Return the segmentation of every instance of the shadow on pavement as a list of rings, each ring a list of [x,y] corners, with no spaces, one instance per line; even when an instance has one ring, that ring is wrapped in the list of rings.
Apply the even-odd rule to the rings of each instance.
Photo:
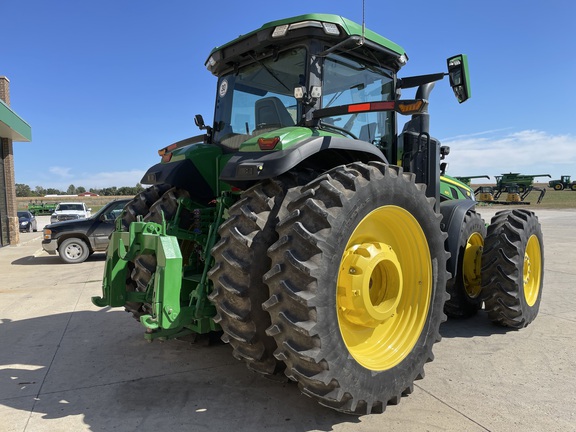
[[[492,323],[489,319],[485,311],[481,310],[475,315],[471,317],[463,319],[450,318],[440,326],[440,333],[443,338],[467,338],[479,336],[484,336],[486,337],[497,334],[504,334],[517,331],[514,329],[498,326]]]
[[[74,264],[68,264],[64,262],[56,255],[43,255],[37,257],[33,255],[29,255],[15,260],[10,263],[16,265],[42,265],[51,264],[74,265],[82,265],[82,263]],[[85,262],[104,262],[106,258],[106,253],[95,253],[89,256]]]
[[[354,425],[360,422],[359,418],[339,413],[323,407],[301,394],[294,383],[268,380],[247,369],[243,363],[234,359],[229,346],[222,344],[207,346],[176,340],[148,343],[143,340],[143,329],[123,312],[104,309],[96,312],[85,311],[52,315],[18,321],[0,320],[0,378],[0,404],[14,409],[34,413],[28,427],[34,429],[35,422],[53,419],[52,430],[68,430],[61,426],[79,424],[66,417],[82,415],[81,422],[92,430],[138,431],[151,430],[215,430],[254,431],[267,429],[303,431],[312,430],[330,431],[338,424]]]

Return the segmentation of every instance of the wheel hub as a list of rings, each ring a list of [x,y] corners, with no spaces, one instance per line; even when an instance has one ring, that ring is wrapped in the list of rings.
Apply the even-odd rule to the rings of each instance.
[[[77,245],[71,245],[66,248],[66,253],[68,257],[72,259],[76,259],[80,256],[82,252],[81,248]]]
[[[366,368],[377,371],[386,370],[400,363],[411,351],[422,333],[429,309],[433,283],[433,277],[430,252],[427,239],[420,225],[411,213],[400,207],[389,205],[376,208],[360,221],[343,249],[337,282],[336,303],[339,329],[345,344],[351,356]]]
[[[540,244],[536,236],[532,235],[528,241],[524,255],[523,270],[523,278],[524,294],[526,301],[529,306],[534,306],[539,294],[542,270],[542,260]]]
[[[480,295],[481,289],[481,260],[483,249],[483,239],[481,234],[475,232],[468,239],[464,253],[463,262],[463,276],[464,288],[469,298],[476,298]]]
[[[379,324],[394,316],[396,309],[401,297],[403,280],[401,265],[392,247],[384,243],[376,242],[352,246],[346,253],[342,262],[339,292],[340,296],[339,300],[344,316],[351,322],[361,326],[374,328]]]

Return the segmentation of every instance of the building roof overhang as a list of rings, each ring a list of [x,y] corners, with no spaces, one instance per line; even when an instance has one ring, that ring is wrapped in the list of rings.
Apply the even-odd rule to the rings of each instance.
[[[0,99],[0,138],[7,138],[19,142],[31,142],[31,128],[29,124],[20,117],[13,111]]]

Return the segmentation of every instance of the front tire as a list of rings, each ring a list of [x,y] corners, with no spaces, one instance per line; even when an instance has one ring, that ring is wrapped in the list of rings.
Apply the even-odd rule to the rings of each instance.
[[[493,218],[491,224],[488,229],[482,261],[482,288],[486,310],[491,321],[498,325],[519,329],[528,326],[537,316],[541,300],[543,282],[544,264],[543,237],[540,224],[535,214],[525,209],[517,209],[498,212]]]
[[[64,262],[71,264],[75,264],[83,262],[88,258],[89,254],[89,248],[87,244],[82,240],[77,238],[68,238],[61,243],[58,248],[59,255]]]
[[[383,411],[387,404],[399,403],[401,396],[413,392],[413,381],[424,376],[424,363],[433,360],[432,345],[440,340],[439,326],[446,318],[444,312],[447,254],[444,249],[445,234],[440,229],[440,216],[433,211],[433,200],[426,198],[424,185],[415,185],[413,174],[404,174],[400,168],[374,162],[369,164],[356,163],[335,168],[301,189],[300,193],[284,202],[288,215],[278,225],[279,240],[268,250],[273,266],[265,276],[271,295],[264,305],[273,322],[267,332],[279,345],[275,356],[286,363],[286,375],[297,382],[302,392],[324,405],[343,412],[361,414]]]
[[[446,289],[451,298],[446,301],[444,309],[449,318],[466,318],[475,315],[482,305],[481,290],[481,262],[484,242],[487,232],[485,223],[481,216],[473,210],[469,210],[466,214],[460,232],[458,260],[454,277],[448,281]]]

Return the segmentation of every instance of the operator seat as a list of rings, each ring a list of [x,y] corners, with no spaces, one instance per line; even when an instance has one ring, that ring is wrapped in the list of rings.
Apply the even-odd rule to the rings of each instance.
[[[266,97],[256,101],[255,106],[255,116],[256,130],[267,128],[275,128],[292,126],[296,125],[292,117],[280,99],[276,97]]]

